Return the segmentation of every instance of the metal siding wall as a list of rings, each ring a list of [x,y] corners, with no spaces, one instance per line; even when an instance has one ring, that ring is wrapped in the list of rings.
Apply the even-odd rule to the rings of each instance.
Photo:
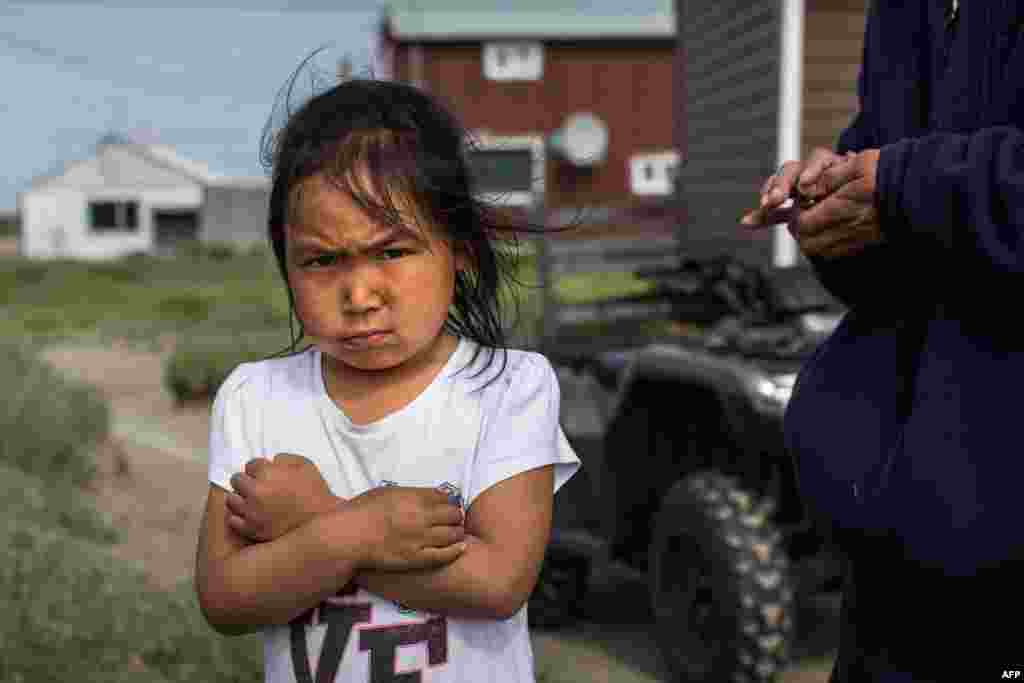
[[[739,226],[739,217],[756,202],[760,185],[776,166],[780,39],[779,0],[679,0],[680,32],[686,51],[686,104],[687,162],[680,175],[680,189],[689,220],[681,229],[680,239],[687,257],[707,258],[729,253],[749,262],[766,265],[771,263],[772,241],[770,232],[749,233]]]

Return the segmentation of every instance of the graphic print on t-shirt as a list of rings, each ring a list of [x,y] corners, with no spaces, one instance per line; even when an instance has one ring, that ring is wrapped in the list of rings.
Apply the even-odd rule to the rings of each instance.
[[[421,683],[422,671],[396,672],[398,648],[418,644],[426,644],[427,665],[433,668],[447,663],[448,653],[447,620],[441,616],[431,616],[424,621],[369,626],[373,621],[373,604],[352,601],[359,590],[352,582],[335,595],[292,621],[290,625],[291,657],[297,683],[334,683],[351,636],[357,637],[357,650],[369,653],[369,671],[367,683]],[[314,671],[310,667],[307,634],[308,628],[323,628],[325,624],[327,629]]]
[[[426,644],[427,666],[434,667],[447,663],[448,653],[447,621],[443,616],[425,615],[425,620],[412,622],[405,621],[387,625],[373,625],[373,604],[355,600],[359,588],[351,582],[335,595],[296,618],[290,623],[291,657],[297,683],[333,683],[339,670],[350,639],[357,638],[357,651],[369,653],[369,675],[367,683],[419,683],[422,679],[422,671],[396,672],[398,648],[411,645]],[[325,628],[326,632],[315,668],[311,670],[307,635],[310,628]],[[453,504],[463,507],[463,496],[457,485],[444,481],[436,488],[446,493]],[[418,614],[418,610],[393,602],[399,615],[408,616]],[[384,479],[377,486],[399,486],[396,481]]]

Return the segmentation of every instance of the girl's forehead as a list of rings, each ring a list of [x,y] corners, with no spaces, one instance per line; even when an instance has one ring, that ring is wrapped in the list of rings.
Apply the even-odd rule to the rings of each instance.
[[[390,197],[401,219],[401,225],[391,225],[368,213],[345,189],[314,175],[296,186],[291,203],[292,207],[287,224],[287,234],[293,239],[300,236],[333,242],[351,240],[360,241],[372,239],[391,233],[397,233],[397,237],[430,238],[433,230],[425,230],[417,218],[413,204],[404,193],[393,192]]]

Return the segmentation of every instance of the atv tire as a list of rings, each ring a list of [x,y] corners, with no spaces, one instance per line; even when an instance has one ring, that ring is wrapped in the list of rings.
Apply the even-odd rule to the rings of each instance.
[[[582,617],[584,600],[589,574],[589,563],[587,559],[566,553],[558,552],[548,548],[536,585],[529,599],[527,615],[529,628],[539,630],[555,630],[566,627],[576,622]]]
[[[664,497],[655,519],[649,561],[649,581],[656,633],[665,666],[673,683],[765,683],[786,666],[793,629],[794,597],[785,554],[779,544],[780,536],[770,521],[772,500],[755,501],[755,497],[739,488],[733,479],[711,472],[699,472],[675,484]]]

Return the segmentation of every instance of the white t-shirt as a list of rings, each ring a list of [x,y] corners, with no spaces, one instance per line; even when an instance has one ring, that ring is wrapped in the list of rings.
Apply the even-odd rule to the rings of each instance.
[[[580,465],[559,424],[559,386],[553,369],[544,355],[508,349],[506,370],[487,387],[474,393],[502,369],[502,353],[497,351],[491,368],[476,377],[489,355],[483,348],[473,365],[463,369],[478,345],[462,338],[458,346],[431,384],[408,405],[374,422],[356,426],[328,396],[322,376],[320,352],[314,348],[289,357],[242,364],[223,382],[214,402],[211,425],[209,480],[230,492],[230,478],[251,459],[285,453],[301,455],[315,463],[334,495],[349,499],[379,485],[445,487],[462,498],[465,510],[487,488],[516,474],[549,464],[555,465],[555,491],[573,475]],[[430,683],[531,683],[535,680],[525,607],[508,620],[471,620],[416,612],[359,588],[356,593],[335,595],[291,624],[264,629],[265,680],[269,683],[384,683],[390,681]]]

